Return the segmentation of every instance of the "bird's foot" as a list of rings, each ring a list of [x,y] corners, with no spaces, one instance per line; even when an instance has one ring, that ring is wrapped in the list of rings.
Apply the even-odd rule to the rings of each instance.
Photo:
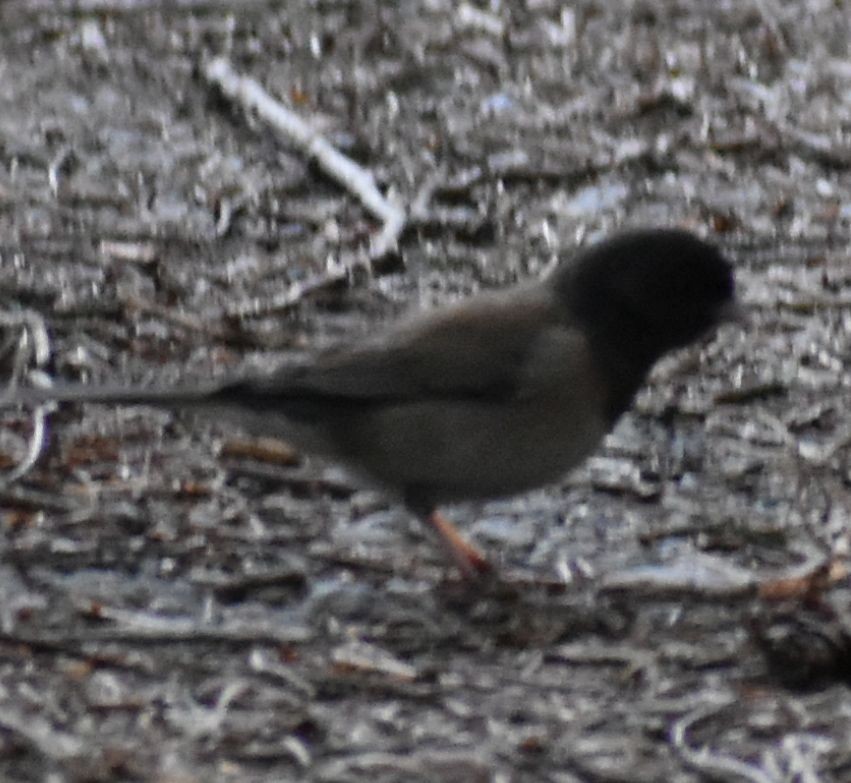
[[[463,537],[451,521],[435,510],[424,517],[425,521],[437,535],[439,540],[465,579],[472,581],[477,581],[493,575],[494,569],[483,553]]]

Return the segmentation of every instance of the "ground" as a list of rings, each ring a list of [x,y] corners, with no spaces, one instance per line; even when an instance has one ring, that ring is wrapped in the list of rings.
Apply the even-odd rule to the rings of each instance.
[[[750,320],[662,363],[630,412],[592,460],[557,486],[504,502],[447,511],[496,560],[508,586],[479,591],[464,586],[399,507],[280,444],[248,441],[226,425],[198,424],[145,408],[70,407],[53,414],[37,462],[15,478],[34,428],[32,411],[8,411],[0,431],[0,465],[13,479],[0,488],[0,779],[12,781],[587,781],[848,781],[851,777],[851,591],[844,576],[851,503],[848,359],[851,354],[851,14],[844,0],[716,2],[676,0],[485,3],[231,0],[6,0],[0,7],[0,300],[4,378],[34,370],[88,383],[188,381],[279,364],[343,338],[354,341],[400,313],[543,274],[576,248],[625,225],[681,225],[713,239],[731,256]],[[368,256],[377,220],[290,142],[207,80],[204,66],[219,55],[256,81],[373,174],[387,196],[415,208],[396,252]]]

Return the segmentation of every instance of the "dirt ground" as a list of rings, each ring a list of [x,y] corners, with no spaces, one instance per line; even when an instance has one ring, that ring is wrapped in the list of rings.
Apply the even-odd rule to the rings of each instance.
[[[730,253],[752,322],[665,361],[599,453],[561,485],[505,502],[448,511],[496,561],[514,590],[467,590],[400,508],[278,444],[248,442],[237,432],[141,408],[70,407],[53,414],[39,460],[16,478],[35,428],[32,411],[6,411],[0,431],[0,467],[13,478],[0,488],[0,781],[318,781],[329,782],[851,781],[851,590],[844,575],[851,513],[851,262],[851,10],[844,0],[713,2],[687,0],[370,3],[356,0],[6,0],[0,4],[0,356],[4,378],[33,368],[67,380],[153,383],[274,366],[339,338],[356,339],[399,313],[541,274],[575,248],[624,225],[681,225],[713,238]],[[395,253],[364,263],[377,223],[355,199],[264,122],[209,84],[203,68],[216,55],[256,80],[374,175],[384,192],[415,209]],[[33,341],[43,321],[50,339]]]

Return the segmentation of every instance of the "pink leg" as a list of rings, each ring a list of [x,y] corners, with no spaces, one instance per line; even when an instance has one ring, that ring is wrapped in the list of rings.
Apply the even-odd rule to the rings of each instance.
[[[484,555],[474,546],[463,538],[451,521],[435,510],[423,516],[423,520],[436,532],[441,543],[464,577],[468,579],[476,579],[492,572],[493,568]]]

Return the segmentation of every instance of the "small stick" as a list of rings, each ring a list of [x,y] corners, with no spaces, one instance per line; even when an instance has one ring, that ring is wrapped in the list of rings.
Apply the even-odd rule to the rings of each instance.
[[[0,313],[0,324],[23,327],[15,357],[11,380],[5,393],[11,397],[31,356],[37,368],[41,369],[50,358],[50,340],[44,320],[40,315],[32,311],[10,314]],[[40,405],[33,411],[33,429],[25,457],[16,467],[0,478],[0,486],[8,485],[20,479],[33,468],[44,448],[47,434],[46,421],[46,405]]]
[[[314,275],[302,281],[293,282],[288,288],[274,295],[260,299],[253,298],[246,300],[241,300],[226,306],[225,315],[231,318],[238,318],[266,316],[287,312],[297,305],[306,297],[312,294],[323,290],[327,290],[349,279],[350,273],[356,267],[354,262],[350,268],[337,263],[319,274]]]
[[[383,223],[383,230],[373,239],[370,258],[379,257],[394,248],[406,224],[405,210],[398,204],[384,197],[376,186],[373,174],[340,152],[304,120],[271,96],[256,80],[237,73],[226,59],[219,57],[209,62],[204,69],[204,76],[228,97],[238,102],[247,110],[255,110],[261,118],[282,134],[308,157],[315,160],[325,173],[358,198],[365,208]]]
[[[689,743],[688,733],[695,725],[717,715],[721,712],[736,705],[737,701],[732,697],[721,697],[716,703],[698,708],[676,721],[670,732],[670,741],[675,750],[686,765],[712,779],[734,779],[751,783],[777,783],[777,779],[765,771],[733,757],[715,752],[707,745],[697,747]]]

